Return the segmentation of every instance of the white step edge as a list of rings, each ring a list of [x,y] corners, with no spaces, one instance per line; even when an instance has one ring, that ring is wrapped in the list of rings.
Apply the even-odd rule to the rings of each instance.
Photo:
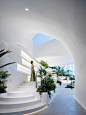
[[[40,103],[42,101],[39,99],[34,99],[32,100],[27,101],[13,102],[1,102],[0,100],[0,109],[9,109],[12,108],[10,109],[16,108],[20,108],[34,105]]]
[[[26,110],[34,112],[36,108],[38,111],[42,106],[42,109],[45,105],[46,107],[46,103],[41,103],[31,106],[29,106],[21,108],[9,109],[0,109],[0,113],[11,113],[15,112],[28,111]]]
[[[7,96],[20,96],[23,95],[21,96],[29,95],[29,91],[12,91],[14,92],[9,92],[8,91]]]
[[[13,101],[17,102],[15,101],[21,101],[26,100],[24,101],[34,99],[36,97],[33,95],[27,95],[25,96],[16,97],[14,96],[4,96],[0,97],[0,101],[1,101],[5,102],[3,101],[8,102],[15,102]]]
[[[35,88],[37,87],[31,86],[20,86],[17,88]]]

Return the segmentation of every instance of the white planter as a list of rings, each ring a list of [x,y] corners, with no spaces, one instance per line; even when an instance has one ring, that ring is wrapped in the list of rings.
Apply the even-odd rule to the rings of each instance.
[[[41,101],[41,102],[46,103],[48,103],[48,94],[49,93],[46,92],[42,93],[41,97],[40,95]]]
[[[41,99],[41,102],[48,104],[53,98],[53,97],[57,94],[52,91],[51,92],[51,98],[49,98],[49,96],[47,92],[42,93],[41,97],[40,95]]]

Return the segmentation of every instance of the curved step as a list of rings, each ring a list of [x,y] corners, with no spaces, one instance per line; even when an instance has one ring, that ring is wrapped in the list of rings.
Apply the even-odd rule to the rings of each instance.
[[[19,112],[24,111],[25,112],[26,110],[26,114],[28,110],[28,114],[30,112],[38,111],[37,110],[41,109],[46,106],[46,103],[38,103],[38,104],[31,106],[24,107],[20,108],[10,109],[0,109],[0,113],[6,113]]]
[[[6,102],[10,102],[23,101],[24,99],[24,101],[32,99],[36,98],[35,97],[34,95],[29,95],[25,96],[21,96],[19,97],[11,96],[6,96],[0,97],[0,101]]]
[[[16,91],[28,91],[28,92],[32,91],[36,92],[36,89],[34,88],[17,88]]]
[[[15,91],[7,93],[7,96],[24,96],[29,95],[29,91]]]
[[[36,88],[33,86],[20,86],[17,88]]]
[[[35,86],[36,84],[36,82],[31,82],[27,83],[24,83],[20,86]]]
[[[4,102],[0,101],[0,109],[7,109],[20,108],[34,105],[40,103],[42,101],[39,99],[31,99],[33,100],[25,101],[26,100],[19,102]]]

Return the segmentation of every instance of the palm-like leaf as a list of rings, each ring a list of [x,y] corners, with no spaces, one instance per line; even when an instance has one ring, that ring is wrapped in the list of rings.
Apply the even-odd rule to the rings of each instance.
[[[4,51],[4,49],[0,51],[0,57],[1,57],[8,53],[13,52],[8,50],[6,51]]]
[[[13,63],[8,63],[4,65],[0,66],[0,68],[4,67],[8,65],[16,63],[17,62],[11,62]]]

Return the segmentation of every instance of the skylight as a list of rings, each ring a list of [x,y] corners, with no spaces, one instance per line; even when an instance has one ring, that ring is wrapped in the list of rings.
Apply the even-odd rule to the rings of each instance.
[[[34,46],[38,46],[43,44],[49,41],[55,39],[53,38],[48,36],[40,33],[39,33],[35,35],[32,40],[33,40],[33,42]]]

